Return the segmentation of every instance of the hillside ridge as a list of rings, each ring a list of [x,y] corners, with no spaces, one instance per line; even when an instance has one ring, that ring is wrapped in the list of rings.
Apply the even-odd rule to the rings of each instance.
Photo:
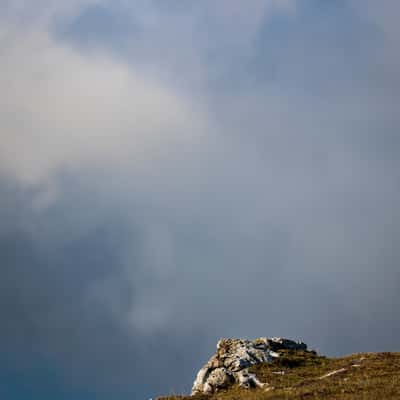
[[[361,399],[365,400],[380,399],[400,399],[400,352],[358,353],[338,358],[328,358],[308,349],[304,343],[281,338],[259,338],[252,341],[244,339],[221,339],[218,343],[216,352],[197,374],[191,395],[178,395],[159,397],[158,400],[254,400],[285,399],[289,400],[302,399],[341,399],[346,400]]]

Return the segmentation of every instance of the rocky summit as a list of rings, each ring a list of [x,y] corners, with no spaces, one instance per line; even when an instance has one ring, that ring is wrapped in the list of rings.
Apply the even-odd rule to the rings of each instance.
[[[200,370],[197,375],[192,388],[192,395],[201,393],[206,394],[212,394],[222,389],[226,389],[235,383],[244,388],[259,387],[267,388],[268,384],[260,381],[255,374],[249,372],[249,367],[263,363],[269,363],[280,356],[280,351],[288,350],[293,351],[308,351],[305,343],[295,341],[283,338],[272,338],[262,337],[254,340],[238,339],[222,339],[218,341],[216,352]]]
[[[218,343],[216,352],[199,372],[193,386],[192,395],[175,395],[156,398],[160,400],[301,400],[307,399],[342,400],[400,400],[400,353],[392,352],[368,353],[358,353],[336,358],[329,358],[308,350],[305,344],[282,338],[260,338],[255,340],[233,339],[221,339]]]

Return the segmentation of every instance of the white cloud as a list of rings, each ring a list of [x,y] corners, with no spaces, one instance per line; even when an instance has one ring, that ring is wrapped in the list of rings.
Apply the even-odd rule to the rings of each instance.
[[[2,115],[0,122],[1,137],[0,158],[0,168],[3,173],[10,174],[21,181],[33,183],[45,179],[59,168],[93,167],[99,165],[110,167],[121,164],[137,166],[174,148],[194,140],[205,132],[206,119],[205,114],[194,106],[191,101],[141,71],[135,70],[104,55],[94,54],[83,55],[72,49],[57,42],[44,30],[31,29],[28,35],[11,28],[2,32],[0,58],[2,67],[0,82],[2,89],[0,104]]]

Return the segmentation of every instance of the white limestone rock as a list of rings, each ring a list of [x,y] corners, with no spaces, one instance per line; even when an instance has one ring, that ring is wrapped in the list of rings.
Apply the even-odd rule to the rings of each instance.
[[[282,338],[269,338],[264,337],[253,340],[239,339],[220,339],[217,344],[217,351],[199,371],[192,387],[192,395],[199,393],[206,393],[210,394],[225,388],[234,383],[246,388],[253,387],[263,387],[269,384],[260,382],[255,375],[248,372],[250,366],[271,361],[279,355],[279,350],[299,350],[306,351],[307,347],[304,343]]]
[[[236,378],[236,380],[239,384],[239,386],[240,386],[247,389],[253,387],[257,387],[262,388],[269,385],[267,383],[263,383],[258,380],[255,374],[253,374],[249,373],[247,369],[245,369],[240,371],[235,374]]]

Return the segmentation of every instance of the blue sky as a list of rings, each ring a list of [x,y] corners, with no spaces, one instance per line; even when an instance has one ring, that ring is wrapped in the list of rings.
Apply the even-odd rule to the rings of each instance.
[[[0,278],[2,331],[0,335],[0,395],[5,399],[140,399],[173,392],[188,392],[196,373],[220,337],[284,336],[304,341],[324,354],[337,355],[361,351],[396,350],[400,327],[396,313],[399,306],[399,157],[399,30],[397,22],[400,6],[394,0],[348,0],[323,2],[315,0],[264,0],[174,1],[41,0],[36,2],[0,0],[0,133]]]

